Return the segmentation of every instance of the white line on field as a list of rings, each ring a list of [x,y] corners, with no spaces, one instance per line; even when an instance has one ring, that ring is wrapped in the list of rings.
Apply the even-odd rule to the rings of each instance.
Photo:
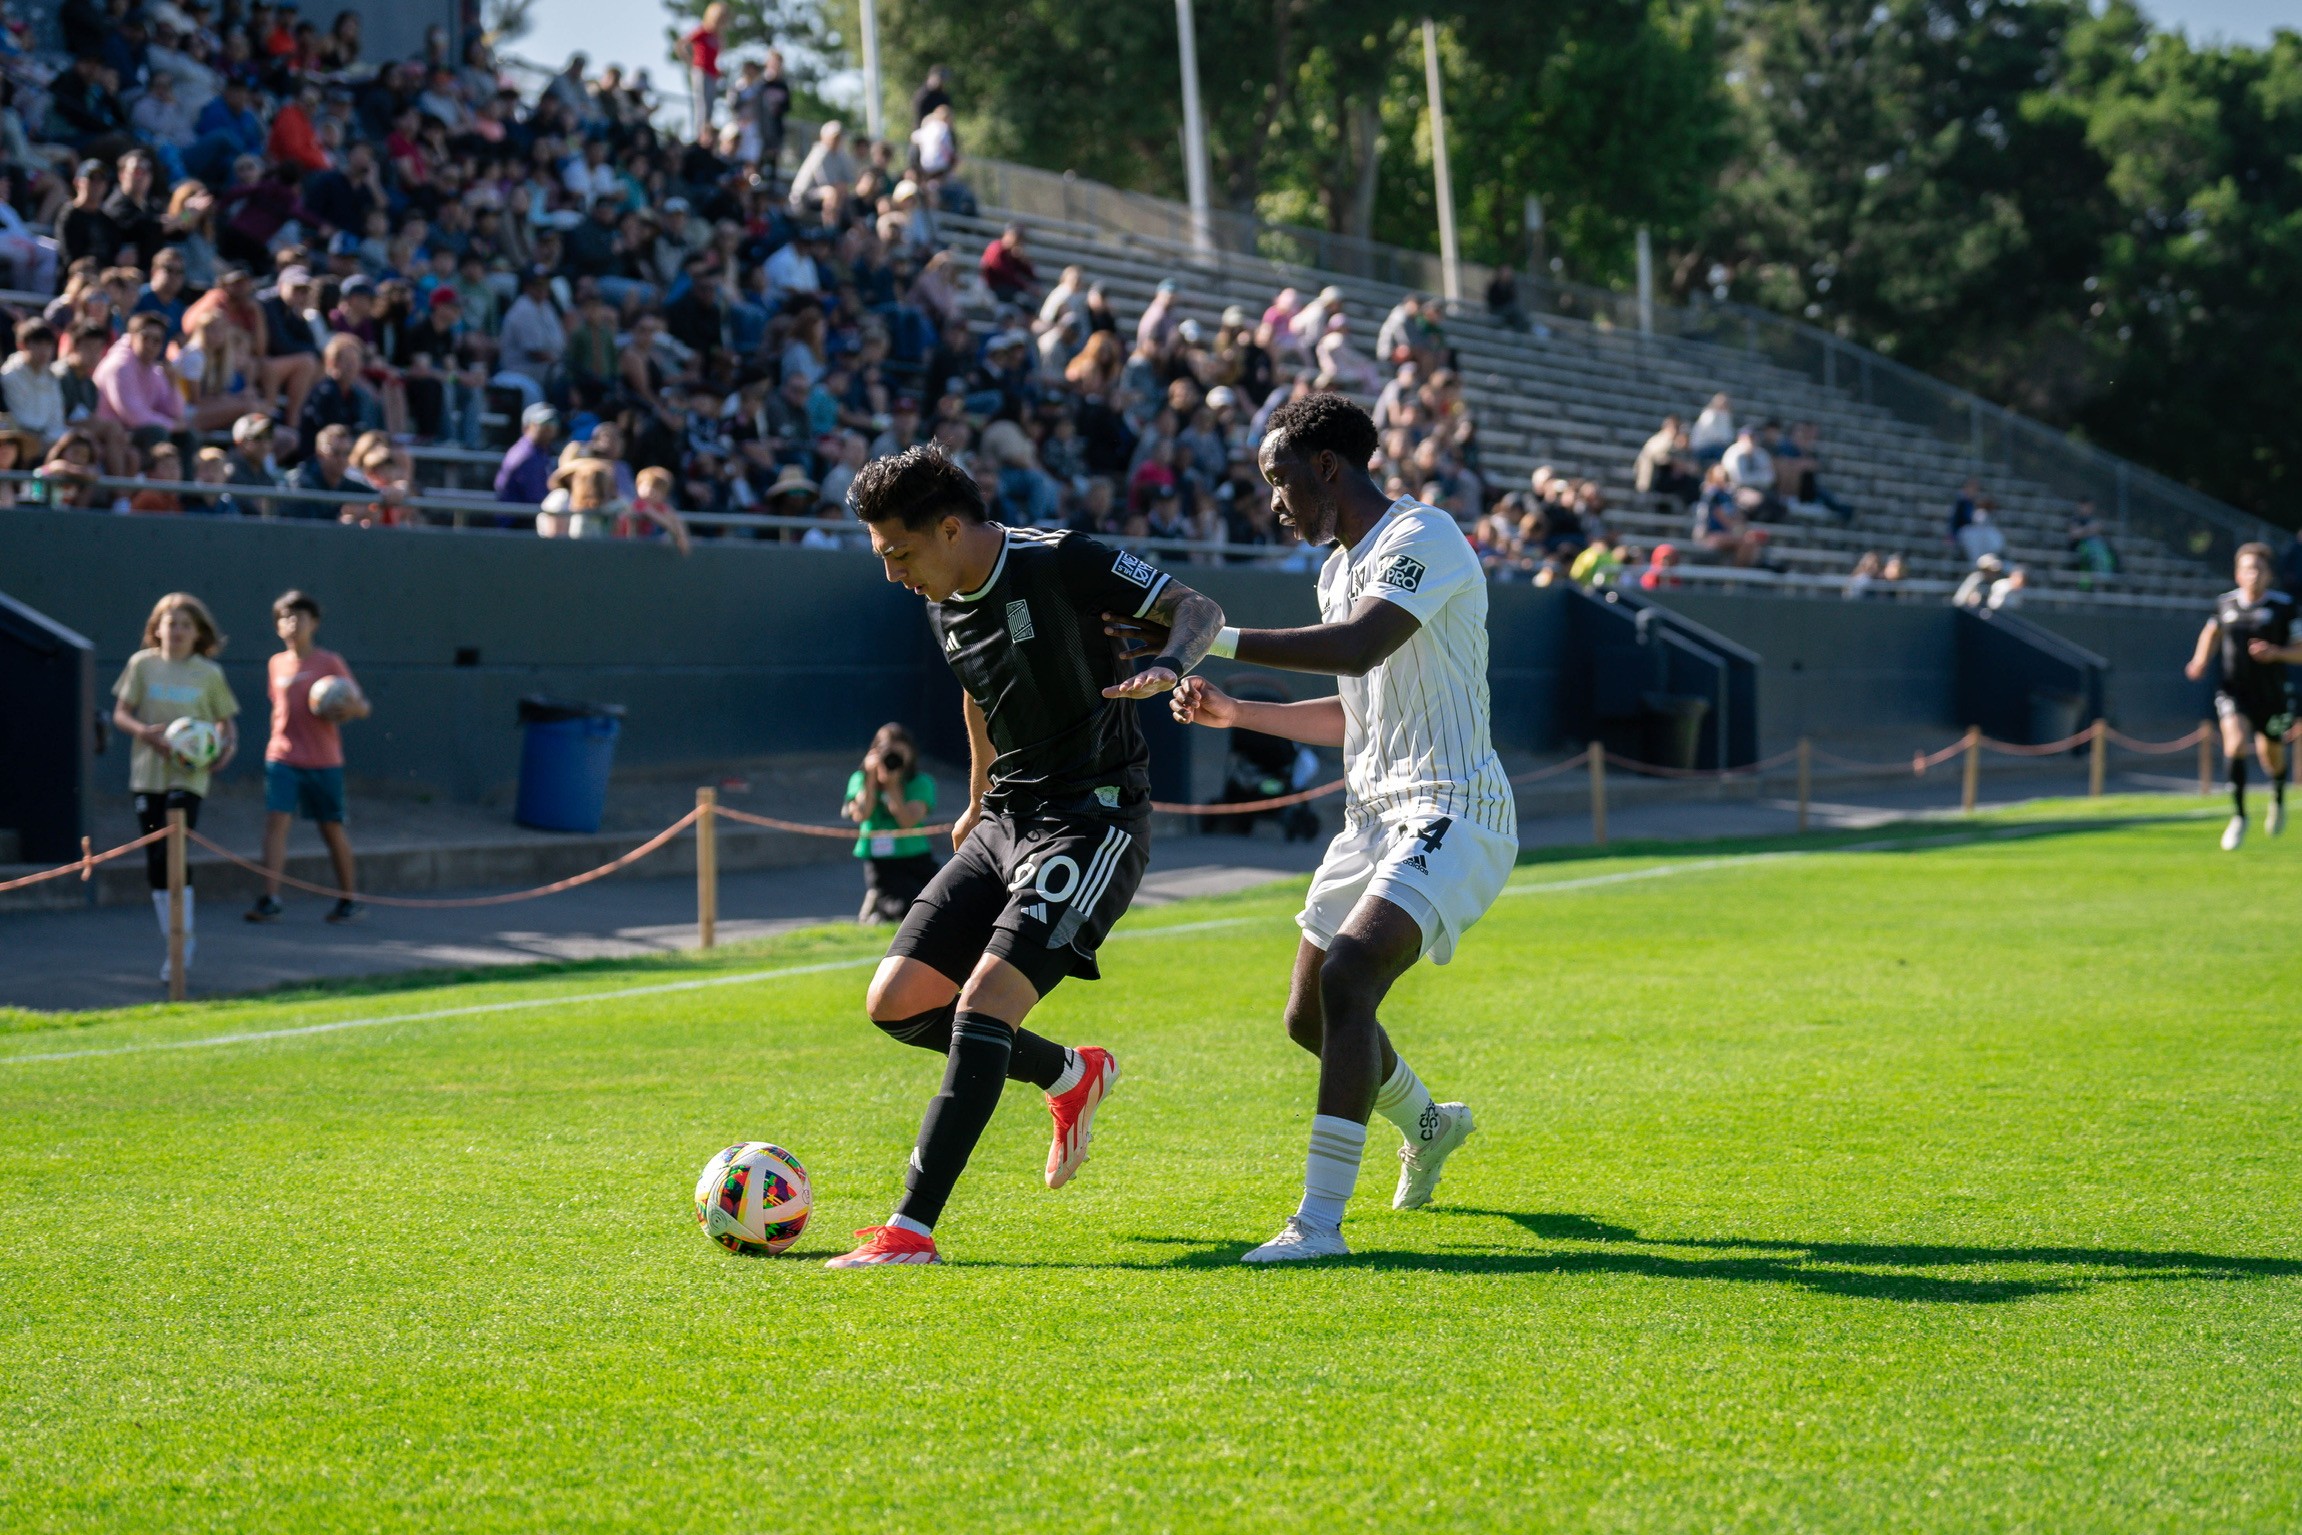
[[[481,1015],[528,1008],[577,1006],[876,966],[882,956],[869,956],[591,992],[518,999],[414,1012],[366,1016],[274,1029],[242,1032],[180,1040],[151,1041],[111,1047],[0,1056],[2,1065],[229,1046],[404,1023]],[[1113,933],[1113,939],[1160,937],[1232,927],[1264,919],[1232,917]]]
[[[646,996],[661,995],[875,966],[881,956],[863,957],[591,992],[518,999],[417,1012],[369,1016],[275,1029],[36,1054],[0,1055],[0,1066],[227,1046],[382,1026],[552,1006],[571,1007]],[[1886,839],[1806,850],[1785,850],[1721,856],[1563,880],[1506,886],[1501,896],[1538,895],[1667,877],[1717,868],[1838,853],[1857,853],[1940,846],[2043,834],[2067,828],[2055,825],[2003,827],[1920,838]],[[1240,916],[1113,932],[1112,939],[1158,938],[1241,926],[1268,919]]]

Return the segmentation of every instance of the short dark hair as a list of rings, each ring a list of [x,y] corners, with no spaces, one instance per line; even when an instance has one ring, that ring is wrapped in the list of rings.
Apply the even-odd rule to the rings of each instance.
[[[57,339],[53,326],[43,318],[33,318],[20,323],[16,330],[15,337],[18,348],[22,349],[38,342],[45,341],[53,345]]]
[[[855,473],[849,491],[850,504],[858,519],[866,523],[898,522],[911,531],[924,531],[948,515],[979,524],[989,518],[982,492],[973,477],[942,452],[932,446],[916,446],[894,455],[870,461]]]
[[[1330,392],[1316,392],[1281,405],[1268,420],[1266,436],[1284,450],[1306,458],[1320,451],[1331,451],[1354,468],[1364,469],[1377,451],[1379,438],[1370,414],[1341,395]]]
[[[309,615],[316,622],[322,617],[320,606],[315,598],[299,589],[291,589],[279,596],[272,605],[273,616],[278,618],[292,612],[302,612]]]

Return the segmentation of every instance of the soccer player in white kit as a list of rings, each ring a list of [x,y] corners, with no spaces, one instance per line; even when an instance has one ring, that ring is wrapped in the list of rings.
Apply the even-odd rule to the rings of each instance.
[[[1371,417],[1342,397],[1322,392],[1282,406],[1271,418],[1259,455],[1279,519],[1312,545],[1335,544],[1317,580],[1322,624],[1293,630],[1225,629],[1213,653],[1268,667],[1338,675],[1338,696],[1282,705],[1235,699],[1196,676],[1177,686],[1171,708],[1184,723],[1245,728],[1343,751],[1348,791],[1344,827],[1332,841],[1310,887],[1286,1015],[1289,1035],[1321,1061],[1302,1203],[1278,1236],[1243,1257],[1260,1264],[1348,1254],[1339,1226],[1359,1168],[1370,1110],[1386,1116],[1404,1135],[1395,1209],[1427,1205],[1446,1159],[1475,1128],[1466,1104],[1437,1102],[1394,1049],[1375,1013],[1392,984],[1423,956],[1442,966],[1501,891],[1518,854],[1515,798],[1490,741],[1486,581],[1476,556],[1449,515],[1410,498],[1389,499],[1366,469],[1379,443]],[[1112,627],[1149,653],[1161,637],[1119,620]]]

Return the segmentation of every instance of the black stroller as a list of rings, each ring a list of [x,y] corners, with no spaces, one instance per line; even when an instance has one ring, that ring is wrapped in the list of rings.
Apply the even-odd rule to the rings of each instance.
[[[1234,804],[1281,797],[1310,786],[1316,776],[1317,758],[1308,748],[1284,738],[1239,728],[1231,729],[1223,789],[1215,803]],[[1202,833],[1225,831],[1240,836],[1251,835],[1254,823],[1267,817],[1276,821],[1286,842],[1316,840],[1321,834],[1320,816],[1311,803],[1299,803],[1275,809],[1200,817]],[[1233,687],[1234,696],[1254,702],[1288,702],[1285,693],[1269,685]]]

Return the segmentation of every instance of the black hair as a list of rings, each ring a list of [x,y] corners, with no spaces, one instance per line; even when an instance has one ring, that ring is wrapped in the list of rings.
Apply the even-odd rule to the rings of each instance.
[[[302,612],[308,614],[315,622],[321,619],[321,609],[316,599],[299,589],[291,589],[278,597],[272,606],[273,615],[277,618],[291,612]]]
[[[930,528],[949,515],[974,524],[988,520],[988,510],[981,490],[971,476],[937,448],[916,446],[894,455],[871,461],[855,473],[849,491],[850,504],[858,519],[867,523],[897,522],[914,533]]]
[[[1368,413],[1343,396],[1329,392],[1317,392],[1279,406],[1268,420],[1266,435],[1282,449],[1307,459],[1320,451],[1331,451],[1352,468],[1364,470],[1379,446],[1378,432]]]

